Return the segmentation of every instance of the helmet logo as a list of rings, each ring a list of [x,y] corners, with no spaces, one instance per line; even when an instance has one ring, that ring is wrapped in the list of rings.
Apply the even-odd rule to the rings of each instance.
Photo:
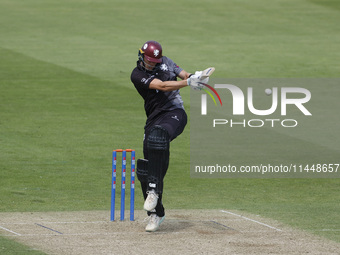
[[[157,49],[155,49],[154,52],[153,52],[155,57],[157,57],[159,54],[159,50]]]
[[[143,48],[144,50],[147,49],[148,45],[147,43],[145,44],[144,44]]]

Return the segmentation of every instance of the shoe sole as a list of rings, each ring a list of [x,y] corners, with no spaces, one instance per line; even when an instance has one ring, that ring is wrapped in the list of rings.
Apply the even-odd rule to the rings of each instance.
[[[147,208],[145,205],[145,204],[144,202],[143,209],[146,211],[151,211],[155,209],[157,205],[158,201],[157,199],[157,202],[154,207]]]
[[[143,207],[144,210],[149,212],[150,211],[154,210],[156,207],[156,206],[152,208],[149,208]]]

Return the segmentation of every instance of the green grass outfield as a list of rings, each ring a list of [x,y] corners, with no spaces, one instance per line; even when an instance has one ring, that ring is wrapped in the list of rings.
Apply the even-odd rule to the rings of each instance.
[[[0,8],[0,212],[33,211],[109,210],[110,199],[111,153],[113,148],[131,147],[136,149],[137,157],[142,157],[141,145],[145,118],[142,101],[130,81],[130,74],[136,63],[138,49],[146,40],[153,39],[162,43],[165,55],[170,57],[186,70],[191,72],[211,66],[216,66],[215,77],[247,78],[311,78],[328,77],[339,78],[340,62],[340,2],[335,0],[314,1],[292,0],[175,1],[155,0],[148,1],[32,0],[1,0]],[[189,124],[184,133],[172,143],[170,168],[165,183],[165,207],[170,208],[236,209],[262,215],[340,242],[339,230],[340,226],[339,179],[191,179],[189,171]],[[0,237],[0,249],[13,254],[23,253],[25,248]],[[189,95],[190,89],[186,88],[181,91],[186,109],[190,112]],[[136,207],[142,207],[141,193],[138,188]],[[237,157],[230,151],[228,156]]]

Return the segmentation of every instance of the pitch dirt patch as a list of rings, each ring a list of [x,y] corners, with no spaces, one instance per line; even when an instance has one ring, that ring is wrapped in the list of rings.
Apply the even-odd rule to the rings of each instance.
[[[144,211],[136,211],[134,223],[127,220],[111,222],[108,211],[15,213],[0,213],[0,234],[21,243],[50,254],[158,254],[290,254],[339,254],[340,244],[300,231],[284,226],[278,222],[253,215],[226,210],[168,210],[165,220],[162,224],[160,230],[154,233],[146,233],[144,229],[147,222],[143,221],[146,215]]]

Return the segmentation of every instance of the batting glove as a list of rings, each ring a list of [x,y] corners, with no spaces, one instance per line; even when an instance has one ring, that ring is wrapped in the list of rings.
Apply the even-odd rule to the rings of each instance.
[[[200,79],[197,76],[193,75],[191,77],[187,79],[187,85],[194,89],[195,90],[201,90],[203,88],[203,84],[202,86]]]
[[[203,72],[204,71],[196,71],[194,75],[198,76],[200,78]]]
[[[198,77],[200,80],[200,82],[205,83],[207,84],[209,81],[209,77],[202,77],[203,71],[196,71],[194,75]]]

